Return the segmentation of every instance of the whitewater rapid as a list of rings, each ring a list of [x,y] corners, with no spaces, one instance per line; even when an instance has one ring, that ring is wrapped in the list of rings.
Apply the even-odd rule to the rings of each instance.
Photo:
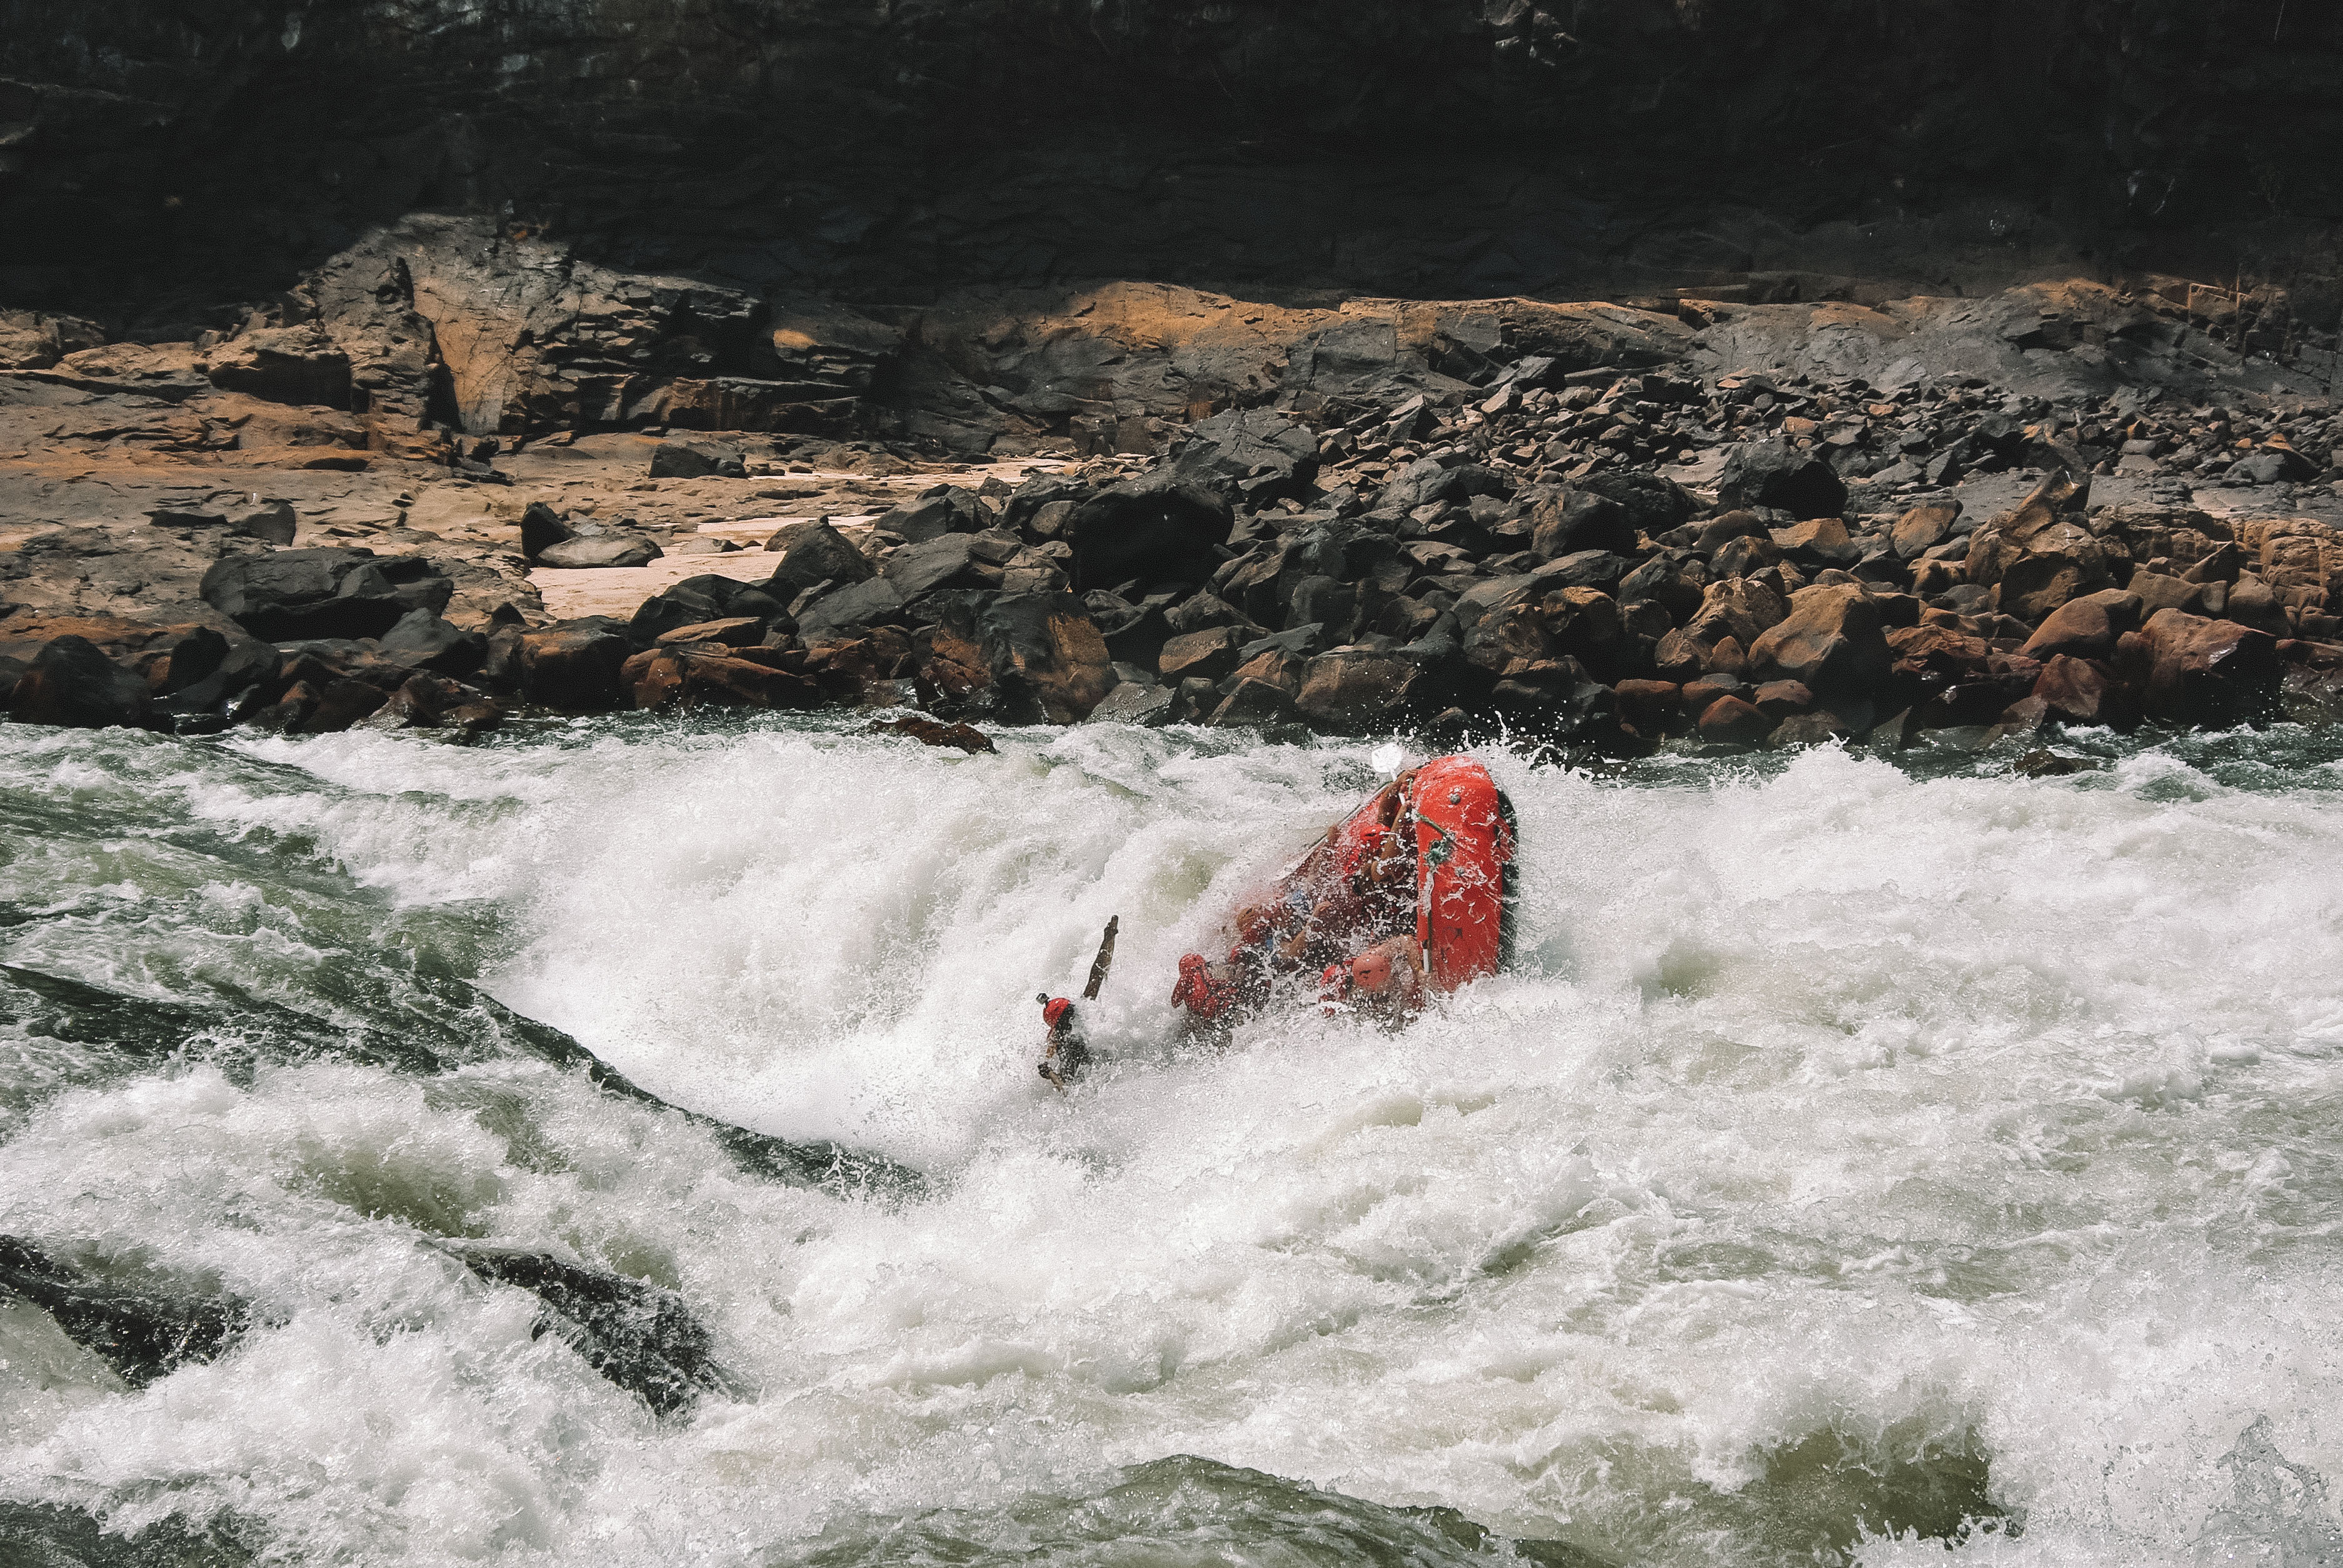
[[[1408,1535],[1438,1506],[1523,1541],[1564,1541],[1617,1564],[1947,1562],[1944,1539],[1888,1539],[1852,1522],[1961,1533],[1952,1561],[2046,1565],[2343,1561],[2328,1477],[2343,1476],[2337,1225],[2343,1218],[2343,749],[2295,730],[2148,745],[2097,739],[2103,771],[2037,781],[1996,760],[1894,763],[1826,748],[1786,761],[1648,763],[1607,779],[1484,753],[1521,817],[1520,971],[1471,988],[1400,1033],[1302,1014],[1250,1024],[1223,1055],[1182,1050],[1166,1003],[1178,954],[1212,942],[1227,907],[1380,781],[1368,743],[1287,746],[1098,726],[1001,734],[1000,755],[962,758],[810,720],[691,725],[628,718],[541,727],[468,748],[404,734],[206,742],[0,729],[0,962],[142,997],[290,1010],[357,1033],[461,1030],[463,982],[568,1033],[665,1100],[760,1131],[874,1151],[928,1174],[925,1197],[842,1194],[747,1177],[702,1133],[528,1058],[495,1054],[432,1074],[366,1060],[129,1062],[0,1022],[0,1229],[251,1300],[265,1318],[229,1354],[129,1392],[20,1305],[0,1312],[0,1496],[86,1509],[121,1528],[221,1519],[266,1561],[358,1563],[1447,1562]],[[731,1392],[664,1422],[532,1325],[535,1301],[452,1266],[428,1236],[545,1247],[680,1292],[712,1330]],[[1091,1030],[1102,1069],[1071,1098],[1039,1081],[1037,990],[1077,987],[1109,915],[1123,934]],[[1332,1513],[1307,1487],[1358,1501],[1357,1536],[1305,1540]]]

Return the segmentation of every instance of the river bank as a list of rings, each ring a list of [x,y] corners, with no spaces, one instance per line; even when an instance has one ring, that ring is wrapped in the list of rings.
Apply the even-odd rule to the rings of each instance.
[[[990,461],[920,456],[917,443],[714,432],[558,429],[415,448],[328,407],[284,404],[353,360],[317,328],[258,327],[205,347],[102,346],[5,378],[13,439],[0,650],[19,721],[324,733],[357,723],[479,729],[516,708],[919,706],[949,719],[1302,724],[1332,733],[1503,731],[1613,757],[1667,745],[1781,746],[1957,729],[2329,719],[2343,663],[2343,505],[2334,490],[2334,407],[2300,373],[2227,350],[2197,289],[2063,286],[1863,310],[1682,302],[1674,314],[1503,301],[1439,307],[1366,374],[1294,376],[1262,406],[1055,435],[996,434]],[[1282,356],[1323,355],[1329,323],[1289,311]],[[1155,345],[1166,367],[1211,336],[1192,322],[1190,339]],[[1071,446],[1135,447],[1077,459]]]

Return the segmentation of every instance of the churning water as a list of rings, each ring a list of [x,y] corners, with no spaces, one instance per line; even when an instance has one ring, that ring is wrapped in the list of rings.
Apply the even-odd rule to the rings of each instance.
[[[2343,1561],[2343,747],[2299,730],[2155,743],[2086,739],[2102,770],[2028,780],[1991,758],[1645,763],[1606,779],[1489,754],[1522,819],[1523,971],[1473,987],[1399,1033],[1304,1014],[1257,1021],[1219,1056],[1182,1050],[1166,1004],[1177,954],[1207,943],[1228,904],[1375,784],[1369,748],[1093,728],[1004,734],[1000,755],[961,759],[814,721],[676,724],[636,718],[518,730],[469,749],[412,735],[196,742],[0,727],[0,1232],[145,1291],[245,1302],[252,1324],[225,1353],[132,1387],[27,1303],[0,1306],[0,1507],[31,1559],[395,1563],[1139,1564],[2326,1563]],[[676,1291],[710,1332],[721,1386],[662,1417],[538,1324],[537,1298],[474,1275],[433,1242],[463,1238],[547,1251]],[[922,1180],[785,1181],[743,1170],[705,1124],[618,1097],[523,1049],[509,1009],[568,1032],[660,1098],[759,1131],[883,1156]],[[1108,914],[1124,935],[1092,1031],[1103,1066],[1071,1098],[1039,1081],[1036,990],[1077,985]]]

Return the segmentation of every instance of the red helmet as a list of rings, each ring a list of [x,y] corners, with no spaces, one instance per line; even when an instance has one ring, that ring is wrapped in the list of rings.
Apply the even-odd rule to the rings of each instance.
[[[1071,1002],[1067,999],[1061,997],[1047,1000],[1043,1007],[1043,1014],[1046,1024],[1053,1028],[1071,1011]]]

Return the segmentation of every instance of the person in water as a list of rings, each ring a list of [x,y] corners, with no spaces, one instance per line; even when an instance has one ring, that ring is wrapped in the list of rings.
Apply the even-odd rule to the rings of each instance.
[[[1423,1004],[1423,969],[1420,949],[1413,936],[1400,934],[1368,948],[1348,960],[1329,964],[1322,973],[1321,1006],[1328,1013],[1353,1012],[1391,1027],[1406,1022]]]
[[[1181,1020],[1187,1041],[1225,1047],[1230,1040],[1242,999],[1239,983],[1233,976],[1224,972],[1217,975],[1201,954],[1190,953],[1180,959],[1180,974],[1171,996],[1171,1006],[1186,1010]]]
[[[1086,1036],[1070,999],[1051,997],[1045,992],[1037,995],[1048,1030],[1043,1060],[1037,1064],[1037,1072],[1062,1092],[1086,1070],[1091,1060]]]

